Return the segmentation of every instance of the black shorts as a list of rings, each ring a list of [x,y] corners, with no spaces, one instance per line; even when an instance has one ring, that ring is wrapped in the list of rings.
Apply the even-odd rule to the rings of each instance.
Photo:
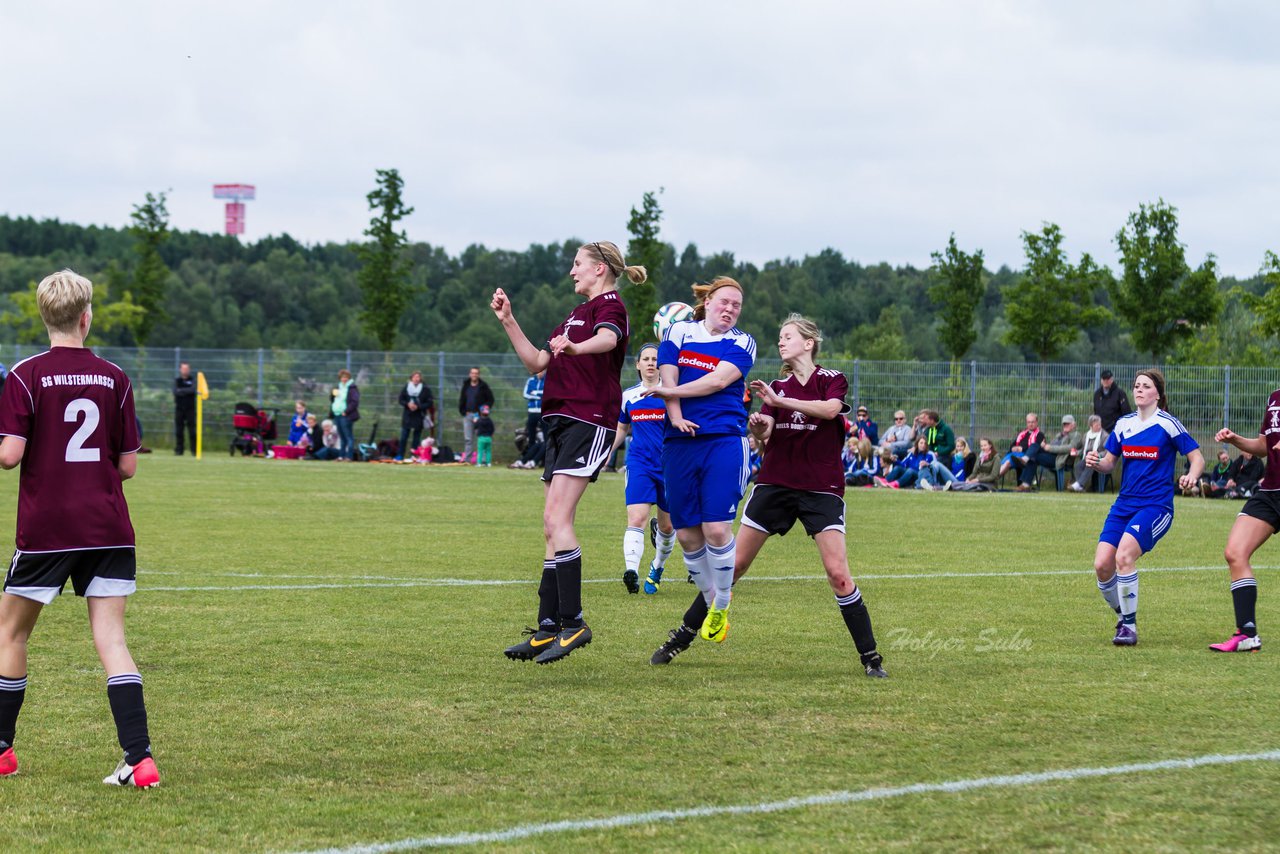
[[[549,483],[554,474],[589,478],[592,483],[596,480],[609,455],[617,431],[564,416],[553,416],[545,417],[544,435],[546,448],[542,480]]]
[[[752,490],[740,523],[770,534],[785,535],[799,519],[809,537],[830,529],[845,533],[845,504],[842,497],[834,494],[799,490],[768,484],[757,484]]]
[[[1273,527],[1273,532],[1280,531],[1280,491],[1271,490],[1267,491],[1258,490],[1247,500],[1239,514],[1251,517],[1265,522]]]
[[[49,604],[61,593],[67,580],[71,580],[75,594],[82,597],[104,597],[127,596],[136,591],[136,554],[134,548],[107,548],[52,552],[15,552],[4,586],[5,592]]]

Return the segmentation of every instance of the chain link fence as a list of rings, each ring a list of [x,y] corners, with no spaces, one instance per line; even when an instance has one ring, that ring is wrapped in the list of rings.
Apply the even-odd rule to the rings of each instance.
[[[204,404],[202,429],[206,454],[229,449],[234,433],[231,416],[238,401],[275,411],[281,436],[286,433],[295,400],[303,400],[312,411],[323,417],[339,369],[349,369],[361,390],[361,420],[356,425],[356,440],[399,438],[401,414],[397,395],[413,371],[421,371],[435,398],[437,440],[461,452],[463,441],[457,398],[470,369],[477,366],[494,393],[495,461],[505,463],[516,456],[512,436],[524,424],[527,411],[522,393],[528,374],[514,353],[402,352],[190,349],[184,348],[101,348],[96,352],[119,365],[132,378],[146,446],[159,449],[173,448],[173,382],[182,361],[205,375],[212,395]],[[1026,412],[1038,412],[1047,434],[1056,434],[1063,414],[1073,414],[1083,430],[1103,368],[1110,368],[1126,393],[1140,365],[908,362],[823,360],[824,366],[844,371],[850,383],[850,404],[864,403],[883,431],[892,423],[893,410],[938,409],[958,435],[1007,442],[1020,429]],[[1211,443],[1214,432],[1226,424],[1246,436],[1257,430],[1268,395],[1280,385],[1280,368],[1166,366],[1165,371],[1170,409],[1203,446]],[[6,345],[0,358],[9,364],[45,349],[29,345]],[[758,359],[751,378],[776,378],[780,364],[776,357]],[[632,384],[634,373],[625,370],[623,386]]]

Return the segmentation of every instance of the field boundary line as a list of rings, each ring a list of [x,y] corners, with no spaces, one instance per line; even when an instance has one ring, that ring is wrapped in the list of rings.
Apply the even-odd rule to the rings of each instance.
[[[721,806],[708,806],[617,815],[602,818],[569,820],[515,826],[501,830],[420,837],[389,842],[323,849],[310,854],[375,854],[422,849],[503,843],[542,835],[613,829],[715,816],[763,814],[813,807],[867,802],[920,794],[965,792],[989,788],[1009,788],[1083,779],[1264,761],[1280,761],[1280,749],[1243,754],[1214,754],[1152,762],[1099,767],[1081,767],[1038,772],[964,779],[935,783],[920,783],[896,787],[833,792],[761,803]]]
[[[295,584],[198,585],[187,586],[177,585],[152,586],[144,584],[139,586],[138,592],[192,592],[350,589],[436,587],[471,587],[537,585],[538,579],[533,577],[516,579],[400,578],[385,576],[309,576],[238,573],[214,573],[220,576],[240,578],[334,578],[331,583]],[[1049,570],[966,572],[853,574],[856,581],[928,580],[943,579],[1042,577],[1057,576],[1093,576],[1092,569],[1072,569],[1068,570]],[[1140,573],[1226,572],[1225,564],[1208,566],[1145,567],[1140,569]],[[777,576],[747,575],[747,579],[758,582],[784,582],[826,580],[826,575],[799,575]],[[582,579],[582,584],[618,584],[617,579]],[[169,574],[164,571],[150,572],[143,570],[139,576]],[[1275,569],[1268,566],[1255,566],[1254,569]]]

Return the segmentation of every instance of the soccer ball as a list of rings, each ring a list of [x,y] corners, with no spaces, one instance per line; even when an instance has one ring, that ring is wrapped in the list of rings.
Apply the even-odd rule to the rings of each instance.
[[[654,315],[653,326],[655,336],[660,342],[664,337],[667,330],[673,323],[693,319],[693,308],[684,302],[671,302],[661,307]]]

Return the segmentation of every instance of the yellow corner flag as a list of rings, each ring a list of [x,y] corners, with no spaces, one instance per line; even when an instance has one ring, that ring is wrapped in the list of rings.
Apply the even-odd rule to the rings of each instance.
[[[202,403],[209,398],[210,394],[206,378],[203,372],[197,372],[196,420],[196,434],[195,455],[197,460],[202,459]]]

